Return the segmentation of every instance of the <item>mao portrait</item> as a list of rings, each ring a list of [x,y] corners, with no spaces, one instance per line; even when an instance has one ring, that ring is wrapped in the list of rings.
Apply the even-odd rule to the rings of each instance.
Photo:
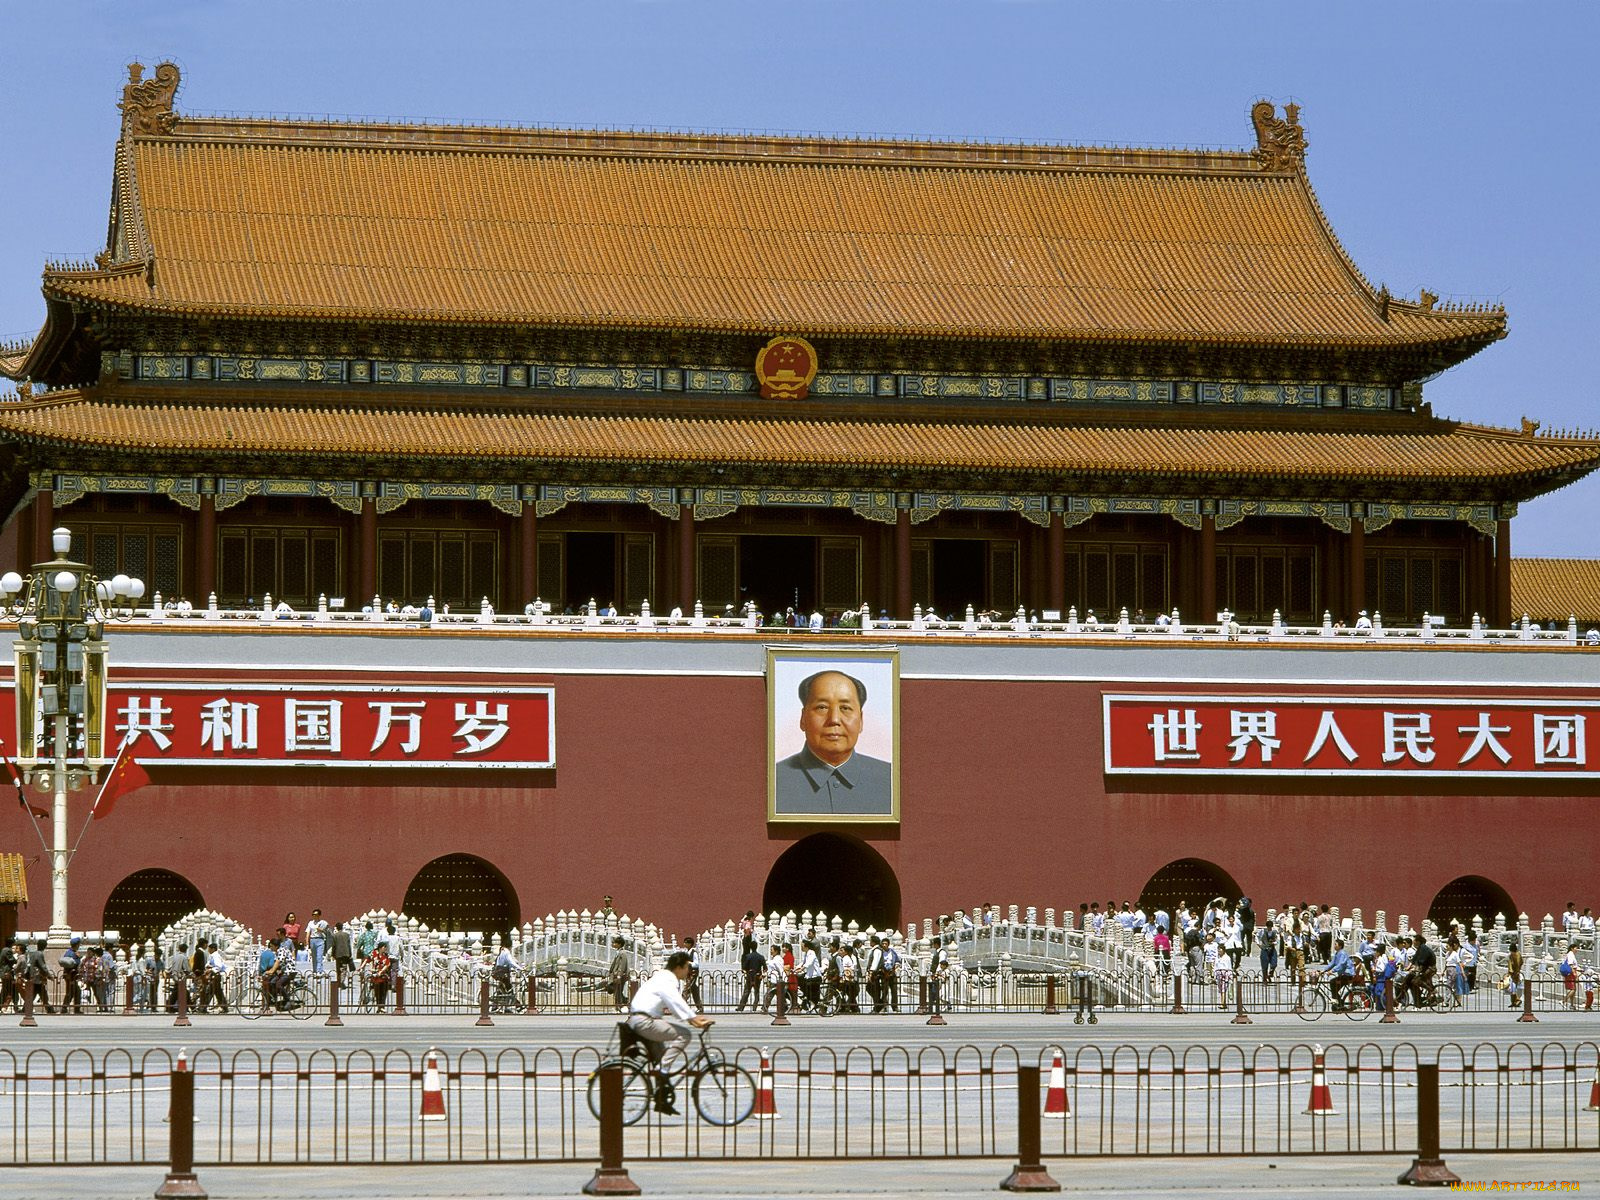
[[[886,822],[898,821],[898,661],[895,652],[852,653],[837,651],[825,654],[771,650],[768,665],[769,721],[769,821]]]

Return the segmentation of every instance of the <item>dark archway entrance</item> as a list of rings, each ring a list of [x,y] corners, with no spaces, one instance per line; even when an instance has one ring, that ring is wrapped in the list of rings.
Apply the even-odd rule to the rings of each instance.
[[[197,888],[183,876],[166,869],[152,868],[136,872],[122,880],[110,893],[103,911],[101,929],[118,931],[124,945],[150,940],[181,917],[205,907],[203,899]]]
[[[1496,883],[1481,876],[1463,876],[1450,881],[1433,899],[1427,917],[1441,930],[1447,929],[1450,921],[1454,920],[1470,927],[1473,916],[1482,916],[1485,927],[1492,926],[1497,914],[1504,914],[1508,925],[1515,926],[1518,912],[1508,893]]]
[[[469,854],[457,853],[434,859],[417,873],[406,892],[402,908],[405,915],[428,925],[431,929],[452,932],[505,933],[520,924],[520,906],[514,890],[501,872],[485,860]]]
[[[1180,903],[1186,902],[1196,915],[1210,901],[1220,896],[1231,904],[1241,898],[1242,890],[1230,875],[1217,865],[1204,860],[1182,859],[1166,864],[1149,879],[1140,894],[1139,905],[1148,914],[1159,908],[1173,914]]]
[[[898,927],[902,895],[894,872],[879,853],[859,838],[833,833],[818,833],[801,839],[782,853],[769,872],[763,895],[763,912],[820,912],[884,931]]]

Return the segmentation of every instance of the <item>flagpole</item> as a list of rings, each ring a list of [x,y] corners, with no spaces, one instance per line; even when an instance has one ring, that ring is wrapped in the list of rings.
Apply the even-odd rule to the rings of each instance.
[[[69,854],[69,858],[76,855],[79,847],[91,824],[105,790],[115,775],[131,740],[134,736],[134,730],[130,729],[124,736],[112,763],[100,785],[83,826]]]
[[[16,791],[21,806],[27,811],[32,825],[46,855],[50,854],[50,847],[39,825],[37,814],[32,804],[29,803],[25,784],[12,759],[5,751],[3,741],[0,741],[0,760]]]

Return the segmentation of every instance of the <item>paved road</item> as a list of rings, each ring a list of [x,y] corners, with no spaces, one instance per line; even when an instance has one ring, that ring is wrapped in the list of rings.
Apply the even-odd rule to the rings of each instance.
[[[734,1015],[720,1017],[711,1037],[730,1051],[742,1047],[778,1047],[992,1046],[1006,1044],[1030,1051],[1058,1043],[1068,1050],[1085,1045],[1149,1047],[1347,1045],[1407,1043],[1428,1051],[1444,1044],[1572,1043],[1600,1039],[1600,1013],[1545,1012],[1537,1024],[1518,1024],[1513,1013],[1402,1014],[1400,1024],[1382,1025],[1376,1015],[1358,1023],[1334,1013],[1310,1023],[1286,1013],[1259,1014],[1248,1027],[1230,1024],[1231,1013],[1202,1011],[1184,1017],[1144,1014],[1104,1014],[1096,1026],[1075,1026],[1070,1018],[1034,1015],[956,1014],[945,1027],[928,1027],[925,1018],[893,1015],[820,1019],[798,1015],[786,1029],[773,1027],[768,1018]],[[604,1046],[615,1026],[610,1018],[579,1016],[498,1016],[493,1028],[477,1028],[474,1016],[346,1017],[343,1028],[327,1028],[320,1015],[302,1023],[279,1015],[252,1022],[233,1016],[196,1016],[190,1029],[173,1029],[171,1017],[40,1016],[37,1029],[14,1028],[15,1016],[0,1017],[0,1048],[20,1055],[35,1047],[58,1052],[79,1047],[91,1050],[169,1048],[332,1050],[515,1048]]]
[[[1374,1191],[1389,1192],[1410,1158],[1373,1154],[1337,1158],[1133,1160],[1082,1160],[1046,1163],[1065,1194],[1111,1200],[1133,1195],[1167,1200],[1259,1194],[1295,1200],[1371,1200]],[[716,1197],[720,1200],[770,1200],[774,1197],[900,1197],[991,1198],[1010,1166],[1004,1161],[869,1162],[845,1164],[638,1164],[630,1172],[645,1194],[654,1197]],[[202,1168],[199,1180],[215,1200],[451,1200],[466,1195],[485,1198],[574,1196],[590,1175],[589,1167],[572,1164],[555,1166],[502,1166],[381,1168]],[[12,1171],[4,1186],[8,1200],[124,1200],[149,1197],[161,1179],[161,1171],[149,1167]],[[1594,1155],[1453,1156],[1447,1163],[1463,1180],[1573,1180],[1592,1188],[1600,1178]]]

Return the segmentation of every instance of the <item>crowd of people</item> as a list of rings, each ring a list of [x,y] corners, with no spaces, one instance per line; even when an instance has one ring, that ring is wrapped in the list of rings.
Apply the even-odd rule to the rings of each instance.
[[[1364,988],[1376,1008],[1385,1005],[1391,988],[1397,1005],[1433,1006],[1436,986],[1446,987],[1449,1007],[1461,1007],[1465,997],[1477,990],[1483,957],[1478,931],[1454,920],[1440,934],[1437,948],[1420,930],[1396,935],[1353,930],[1336,920],[1328,906],[1288,903],[1265,919],[1259,917],[1249,896],[1232,903],[1219,896],[1196,913],[1182,900],[1172,912],[1110,901],[1103,910],[1098,902],[1079,905],[1084,930],[1102,938],[1112,924],[1149,939],[1160,975],[1182,974],[1192,986],[1208,981],[1215,987],[1219,1007],[1226,1007],[1246,960],[1254,956],[1262,981],[1273,982],[1281,966],[1285,980],[1300,986],[1325,978],[1336,1009],[1351,1004]],[[1595,979],[1586,976],[1576,953],[1579,945],[1593,945],[1596,921],[1590,909],[1571,903],[1562,917],[1567,949],[1557,967],[1570,1009],[1578,1006],[1579,983],[1585,980],[1585,1008],[1592,1008]],[[1521,1004],[1524,965],[1516,937],[1508,938],[1508,965],[1494,984],[1506,993],[1509,1008]]]

